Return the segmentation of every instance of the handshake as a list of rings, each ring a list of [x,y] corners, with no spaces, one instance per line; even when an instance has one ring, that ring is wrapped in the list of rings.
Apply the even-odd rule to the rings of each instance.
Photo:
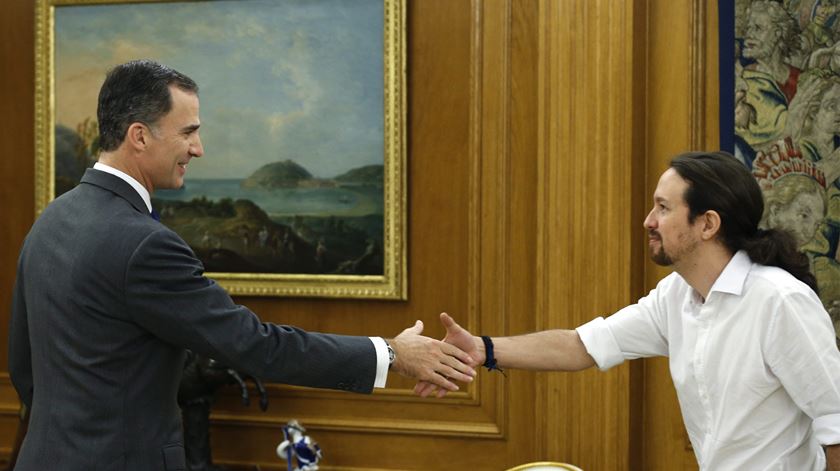
[[[422,336],[423,322],[418,320],[415,325],[403,331],[389,342],[395,352],[395,358],[391,366],[391,370],[401,375],[419,380],[413,391],[424,398],[433,393],[442,398],[448,391],[456,391],[460,388],[453,381],[466,383],[472,381],[476,374],[475,368],[484,363],[485,359],[484,347],[481,338],[475,337],[456,323],[447,313],[441,313],[440,318],[447,332],[445,338],[441,341]]]

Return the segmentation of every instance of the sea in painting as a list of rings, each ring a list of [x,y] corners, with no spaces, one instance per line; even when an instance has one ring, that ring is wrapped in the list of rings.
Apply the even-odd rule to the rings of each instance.
[[[291,160],[268,165],[248,179],[188,179],[182,189],[155,192],[154,205],[160,213],[162,222],[174,228],[190,245],[209,271],[260,273],[348,274],[382,275],[383,195],[382,165],[373,165],[355,169],[331,179],[293,178],[305,169]]]

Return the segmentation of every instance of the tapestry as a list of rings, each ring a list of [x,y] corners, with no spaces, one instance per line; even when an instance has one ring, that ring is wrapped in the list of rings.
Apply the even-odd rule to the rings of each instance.
[[[759,183],[765,196],[765,207],[761,228],[785,228],[793,234],[800,250],[808,256],[818,284],[820,297],[840,335],[840,178],[840,0],[721,0],[719,4],[721,57],[721,145],[748,166]]]

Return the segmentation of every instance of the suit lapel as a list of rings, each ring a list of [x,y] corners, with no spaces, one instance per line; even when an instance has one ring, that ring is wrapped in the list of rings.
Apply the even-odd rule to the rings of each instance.
[[[136,210],[144,214],[148,214],[148,210],[146,205],[142,198],[132,186],[117,176],[96,169],[88,168],[82,178],[79,184],[89,184],[100,187],[112,192],[128,201]]]

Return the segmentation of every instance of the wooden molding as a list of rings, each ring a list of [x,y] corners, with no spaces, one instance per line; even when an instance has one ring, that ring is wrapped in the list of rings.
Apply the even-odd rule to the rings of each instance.
[[[689,107],[688,111],[689,139],[689,147],[693,150],[701,150],[706,148],[706,77],[707,73],[706,32],[706,0],[691,0],[690,5],[689,20],[690,36],[688,60],[689,64]]]
[[[329,418],[301,415],[295,415],[295,419],[306,425],[307,430],[328,430],[332,431],[414,435],[446,436],[478,438],[503,438],[500,428],[493,423],[469,422],[445,422],[426,420],[407,420],[396,418],[385,418],[361,419],[353,417],[349,418]],[[214,412],[210,417],[215,427],[234,426],[238,427],[245,426],[249,428],[270,428],[276,430],[293,417],[279,420],[271,417],[253,416],[244,417],[240,415],[219,413]]]
[[[479,204],[471,209],[471,222],[476,221],[475,231],[471,233],[470,243],[478,247],[479,263],[476,267],[477,291],[476,305],[480,314],[479,334],[501,335],[505,333],[509,290],[509,223],[510,161],[510,64],[509,60],[510,42],[510,0],[473,1],[473,10],[477,17],[475,24],[478,28],[478,46],[472,49],[476,55],[471,63],[479,65],[471,82],[477,106],[472,109],[479,112],[473,118],[476,133],[470,152],[471,168],[479,178],[470,182],[479,184],[471,192],[479,197]],[[484,371],[480,392],[481,402],[486,404],[486,410],[494,416],[499,429],[506,437],[509,410],[507,406],[508,386],[504,378]]]

